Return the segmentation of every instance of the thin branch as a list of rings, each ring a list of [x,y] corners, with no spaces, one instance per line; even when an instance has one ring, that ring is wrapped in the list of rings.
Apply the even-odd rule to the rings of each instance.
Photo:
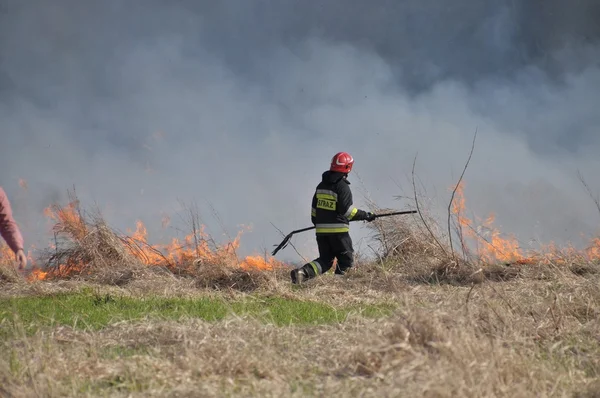
[[[596,196],[595,198],[589,186],[585,181],[583,176],[579,170],[577,170],[577,172],[578,178],[583,185],[591,199],[593,200],[600,214],[600,201]]]
[[[198,237],[198,232],[200,228],[200,226],[198,222],[197,211],[197,209],[195,213],[191,208],[190,211],[190,216],[192,219],[192,228],[194,237],[194,241],[196,252],[196,256],[200,258],[200,243]]]
[[[465,238],[462,226],[460,222],[456,223],[455,221],[455,230],[460,240],[461,248],[461,249],[463,253],[463,258],[466,262],[467,260],[467,251],[465,242]],[[460,208],[458,214],[460,218]]]
[[[206,243],[208,247],[208,242],[203,233],[203,227],[205,227],[197,203],[193,200],[189,206],[181,200],[178,201],[181,207],[187,214],[185,219],[179,212],[178,214],[180,218],[191,230],[194,240],[193,244],[197,259],[201,257],[201,244]],[[184,231],[178,228],[174,229],[180,232],[187,238],[189,231]],[[184,238],[182,245],[179,248],[187,247],[188,245]]]
[[[450,223],[451,215],[451,209],[456,192],[461,182],[470,162],[474,150],[476,138],[478,131],[477,127],[474,136],[470,153],[466,163],[464,167],[460,177],[452,193],[450,202],[448,206],[448,234],[450,245],[451,252],[454,259],[456,262],[456,258],[453,247],[451,229]]]
[[[362,186],[362,195],[364,199],[368,202],[371,207],[376,207],[375,203],[374,202],[371,198],[369,190],[367,189],[363,179],[361,177],[357,170],[353,172],[361,186]]]
[[[376,256],[378,257],[382,270],[384,270],[384,264],[383,257],[375,250],[369,245],[367,243],[367,247],[371,249]]]
[[[232,248],[233,253],[237,264],[239,267],[240,263],[239,258],[238,259],[237,251],[233,243],[234,241],[231,237],[226,228],[217,211],[210,201],[209,203],[208,201],[209,208],[210,207],[214,217],[216,218],[220,225],[222,230],[229,240],[229,242],[227,246]]]
[[[417,195],[415,180],[415,169],[417,154],[414,159],[413,163],[412,172],[412,182],[415,202],[418,214],[421,220],[431,236],[447,257],[447,253],[443,246],[436,237],[425,220],[420,209],[419,203]]]
[[[466,297],[465,306],[465,311],[468,318],[469,315],[469,303],[472,292],[474,289],[476,285],[473,283]]]

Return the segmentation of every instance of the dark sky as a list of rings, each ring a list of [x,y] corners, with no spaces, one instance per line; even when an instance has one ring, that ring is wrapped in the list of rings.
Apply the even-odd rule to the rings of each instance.
[[[0,118],[1,122],[0,183],[19,202],[14,206],[30,242],[48,227],[38,212],[53,200],[65,200],[66,189],[75,185],[85,204],[98,203],[110,221],[122,228],[133,227],[140,217],[159,240],[176,232],[159,230],[162,214],[175,215],[181,201],[196,201],[215,236],[223,232],[211,209],[212,203],[228,233],[235,235],[239,224],[255,226],[244,241],[249,252],[280,240],[270,221],[284,230],[305,226],[313,188],[334,153],[344,149],[356,156],[356,174],[352,179],[357,204],[364,205],[359,176],[366,190],[382,205],[396,207],[410,204],[393,200],[400,190],[411,191],[407,180],[415,153],[419,153],[419,175],[442,210],[469,150],[471,137],[478,128],[478,144],[467,178],[467,203],[481,218],[494,211],[503,230],[516,233],[523,239],[576,240],[580,233],[596,233],[597,215],[575,176],[579,168],[593,188],[600,191],[597,181],[600,140],[600,2],[590,0],[496,1],[370,0],[176,1],[0,0]],[[311,235],[303,241],[309,257],[314,251]],[[28,181],[27,193],[18,186],[19,177]],[[365,234],[355,227],[356,241]]]

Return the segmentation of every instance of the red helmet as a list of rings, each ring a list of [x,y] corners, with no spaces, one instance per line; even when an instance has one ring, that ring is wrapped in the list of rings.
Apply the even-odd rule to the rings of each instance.
[[[333,171],[345,173],[349,173],[351,172],[354,161],[351,155],[345,152],[340,152],[333,156],[331,163],[330,171]]]

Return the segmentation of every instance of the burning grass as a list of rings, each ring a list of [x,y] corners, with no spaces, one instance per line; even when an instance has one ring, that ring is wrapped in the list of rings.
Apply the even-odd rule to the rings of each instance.
[[[514,237],[503,235],[494,225],[495,215],[491,214],[485,219],[472,220],[466,217],[466,201],[464,195],[464,182],[460,181],[455,188],[453,199],[449,208],[448,232],[425,210],[420,207],[418,215],[377,219],[367,225],[379,247],[374,251],[378,257],[377,266],[384,274],[388,273],[408,275],[414,283],[447,283],[463,285],[479,284],[488,281],[506,281],[521,277],[524,272],[540,274],[558,272],[569,272],[580,275],[600,273],[600,239],[594,237],[585,249],[581,250],[569,245],[560,247],[553,243],[541,245],[536,249],[525,250]],[[383,212],[388,211],[372,205],[372,211]],[[416,193],[415,201],[419,203]]]
[[[76,277],[101,283],[121,285],[125,284],[137,273],[143,272],[139,258],[134,255],[132,244],[129,240],[118,235],[108,227],[101,216],[92,216],[88,221],[79,209],[78,202],[73,201],[66,207],[62,208],[57,206],[47,209],[47,215],[56,222],[53,228],[56,244],[47,252],[43,260],[46,265],[44,270],[34,270],[30,277],[41,279],[67,279]]]
[[[131,236],[120,234],[110,228],[99,213],[89,214],[82,211],[75,195],[71,193],[71,200],[67,206],[51,206],[44,212],[53,223],[54,242],[34,264],[39,264],[27,276],[28,281],[46,280],[51,281],[74,279],[109,285],[124,286],[137,279],[158,279],[166,273],[176,277],[193,279],[197,288],[232,289],[246,292],[256,290],[272,281],[272,277],[264,271],[276,271],[284,265],[271,257],[257,255],[239,259],[236,252],[239,245],[240,235],[225,245],[218,245],[195,220],[192,232],[181,240],[175,238],[167,245],[153,245],[147,242],[147,232],[143,223],[139,222]],[[1,267],[0,282],[15,282],[18,278],[8,270],[14,267],[6,261],[9,254],[3,252],[1,257],[6,264]]]

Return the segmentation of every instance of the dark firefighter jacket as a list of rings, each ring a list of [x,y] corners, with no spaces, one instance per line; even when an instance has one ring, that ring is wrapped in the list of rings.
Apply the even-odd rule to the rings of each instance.
[[[322,175],[322,180],[318,185],[312,199],[311,219],[316,228],[316,235],[336,233],[344,233],[349,231],[349,220],[364,220],[367,216],[366,212],[353,206],[353,200],[351,191],[349,185],[351,183],[344,178],[344,174],[339,172],[325,171]]]

